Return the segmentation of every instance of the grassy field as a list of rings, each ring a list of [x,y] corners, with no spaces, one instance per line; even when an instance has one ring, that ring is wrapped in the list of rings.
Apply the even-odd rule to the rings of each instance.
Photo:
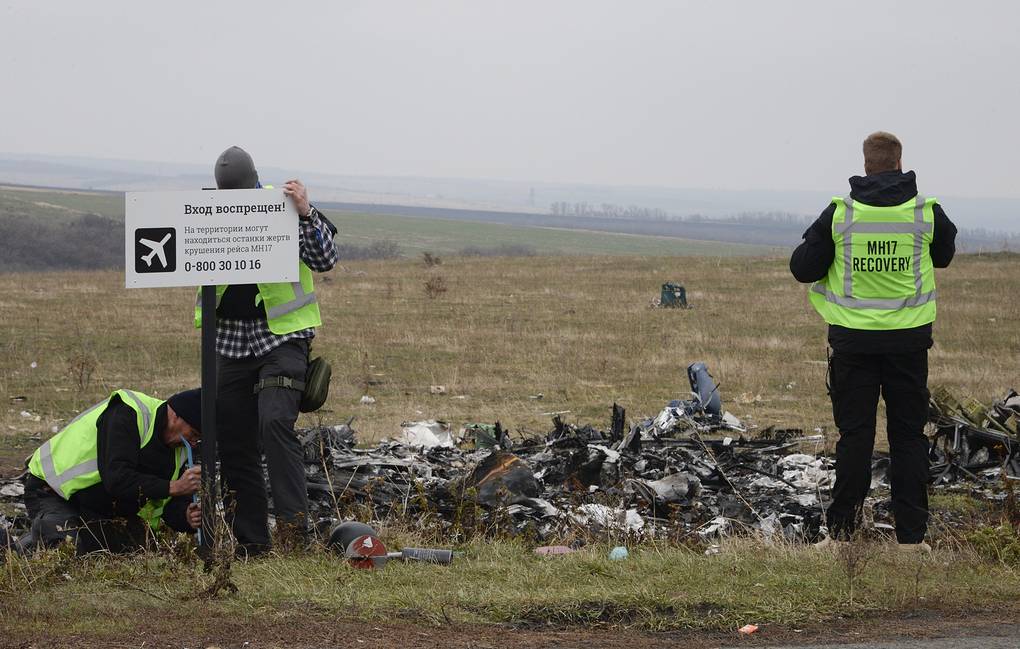
[[[426,251],[442,253],[456,252],[466,247],[491,248],[501,246],[521,246],[543,255],[557,255],[712,256],[736,256],[763,255],[775,251],[774,247],[758,245],[627,234],[618,234],[572,229],[528,227],[431,218],[337,212],[328,214],[349,243],[362,244],[383,240],[395,241],[407,255],[416,255]]]
[[[718,381],[725,407],[750,424],[831,429],[831,416],[824,388],[825,327],[808,305],[804,287],[791,280],[783,258],[537,258],[449,259],[429,269],[419,260],[343,264],[318,280],[324,321],[314,348],[334,364],[334,383],[324,412],[305,417],[304,423],[341,421],[356,414],[356,428],[366,441],[398,433],[401,421],[434,418],[454,423],[499,420],[512,430],[548,431],[550,411],[570,411],[567,420],[607,424],[613,401],[626,406],[630,418],[655,415],[668,400],[687,395],[686,365],[704,360]],[[120,272],[0,274],[3,344],[0,360],[0,390],[8,404],[0,413],[0,428],[9,458],[29,435],[45,434],[117,387],[127,386],[163,396],[199,382],[198,332],[191,327],[191,289],[125,290]],[[960,256],[949,270],[939,272],[940,298],[935,347],[931,353],[931,380],[982,400],[998,398],[1018,382],[1015,360],[1020,350],[1020,303],[1008,297],[1020,293],[1020,255]],[[685,283],[693,309],[680,311],[650,308],[665,280]],[[441,276],[447,290],[434,299],[426,296],[425,282]],[[430,395],[430,385],[445,385],[446,395]],[[358,403],[365,393],[378,400],[372,406]]]
[[[608,425],[610,405],[617,400],[633,418],[656,414],[667,400],[687,395],[686,365],[705,360],[720,383],[724,406],[750,424],[821,428],[834,440],[824,385],[825,330],[780,258],[608,257],[451,259],[431,268],[418,259],[344,264],[318,280],[325,320],[315,347],[335,364],[334,383],[326,410],[302,421],[339,422],[354,414],[361,441],[397,434],[401,421],[436,417],[454,423],[500,420],[514,432],[547,432],[550,411],[570,411],[567,420]],[[12,645],[60,646],[70,637],[80,646],[189,644],[196,637],[219,638],[218,646],[238,646],[249,639],[273,646],[320,646],[345,642],[335,629],[361,637],[394,636],[393,646],[476,646],[474,625],[508,624],[529,629],[566,625],[646,629],[729,629],[751,621],[788,629],[805,624],[899,614],[921,608],[935,619],[960,610],[1015,620],[1020,592],[1016,565],[980,557],[943,524],[933,559],[902,557],[881,546],[869,546],[851,603],[848,569],[839,556],[796,547],[729,543],[721,556],[707,557],[698,549],[656,544],[635,547],[627,563],[609,562],[603,545],[558,560],[538,561],[525,546],[507,542],[472,544],[452,568],[394,565],[379,573],[354,572],[322,551],[234,566],[238,594],[211,600],[199,596],[210,580],[199,568],[165,553],[126,559],[72,559],[54,551],[30,562],[10,561],[0,571],[0,626]],[[191,326],[192,290],[125,290],[120,272],[0,274],[2,341],[0,389],[7,405],[0,414],[0,466],[6,475],[53,429],[121,385],[164,396],[199,382],[198,334]],[[1017,379],[1020,272],[1020,256],[963,256],[939,274],[940,310],[930,380],[984,400],[1000,397]],[[685,283],[693,309],[680,312],[649,307],[665,279]],[[468,640],[421,640],[422,629],[439,634],[467,628]],[[971,511],[972,503],[937,495],[932,508]],[[424,284],[441,276],[447,291],[430,298]],[[430,395],[429,385],[446,385],[446,395]],[[378,399],[372,406],[358,403],[365,393]],[[390,532],[387,541],[414,541]]]
[[[89,213],[106,216],[115,219],[122,220],[124,215],[124,200],[121,195],[109,192],[95,192],[41,188],[35,189],[18,186],[8,186],[0,184],[0,214],[22,214],[37,218],[65,220]]]
[[[468,247],[487,249],[510,245],[544,255],[725,256],[765,255],[776,251],[772,246],[689,240],[684,238],[609,233],[570,229],[547,228],[468,222],[438,218],[330,212],[329,216],[341,231],[344,243],[363,245],[381,241],[395,241],[404,256],[416,257],[425,251],[442,254],[453,253]],[[0,185],[0,216],[9,215],[19,219],[39,219],[49,223],[67,223],[86,214],[98,214],[122,222],[124,215],[124,199],[117,194],[48,189],[30,189]],[[111,237],[122,237],[118,225],[111,229]],[[18,241],[5,241],[2,245],[14,246]],[[110,263],[115,266],[122,262],[112,257]]]

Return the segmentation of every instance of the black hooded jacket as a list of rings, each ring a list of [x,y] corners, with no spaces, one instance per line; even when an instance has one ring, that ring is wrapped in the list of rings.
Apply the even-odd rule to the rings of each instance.
[[[862,330],[830,325],[828,336],[829,344],[835,351],[882,354],[905,353],[930,348],[932,344],[932,324],[926,324],[916,328],[895,330]],[[804,240],[794,251],[790,260],[790,271],[799,282],[812,283],[824,278],[835,258],[835,247],[831,232],[835,205],[830,204],[802,236]],[[849,179],[852,199],[865,204],[882,207],[899,205],[918,195],[915,172],[890,171],[866,176],[855,176]],[[954,256],[957,229],[937,202],[934,206],[934,231],[929,250],[934,267],[947,268]]]

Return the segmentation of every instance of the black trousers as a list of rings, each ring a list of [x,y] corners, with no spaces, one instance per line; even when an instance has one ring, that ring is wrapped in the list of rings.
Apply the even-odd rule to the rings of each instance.
[[[302,447],[294,432],[294,425],[299,414],[300,392],[285,387],[268,387],[255,394],[252,389],[260,379],[284,376],[304,381],[307,369],[309,345],[307,340],[290,340],[263,356],[234,359],[218,356],[217,410],[218,444],[225,509],[237,542],[250,553],[263,552],[271,546],[268,524],[268,499],[263,474],[261,457],[265,454],[277,523],[292,525],[302,530],[307,527],[308,499]]]
[[[145,542],[146,526],[139,517],[118,518],[101,515],[79,507],[76,503],[66,500],[50,488],[44,481],[30,475],[25,478],[24,502],[31,526],[28,534],[19,539],[20,550],[28,551],[36,547],[54,547],[66,541],[73,542],[79,555],[100,551],[119,553],[131,552],[142,548]]]
[[[830,360],[830,390],[834,419],[840,435],[836,448],[836,479],[828,512],[828,524],[832,535],[845,538],[854,532],[863,504],[871,486],[871,464],[875,438],[878,400],[880,393],[886,403],[888,440],[890,449],[889,475],[897,540],[901,543],[918,543],[923,540],[927,529],[928,513],[927,485],[929,474],[928,443],[923,431],[928,417],[929,393],[927,387],[928,363],[927,349],[899,354],[864,354],[835,352]]]

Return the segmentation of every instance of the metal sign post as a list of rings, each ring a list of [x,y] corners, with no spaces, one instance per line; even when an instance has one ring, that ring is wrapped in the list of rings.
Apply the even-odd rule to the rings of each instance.
[[[199,537],[201,549],[205,552],[210,553],[218,536],[217,532],[216,511],[219,500],[216,475],[217,445],[216,412],[217,378],[216,355],[216,285],[206,285],[201,288],[202,319],[201,338],[201,381],[202,431],[201,454],[203,494],[202,505],[202,528],[207,531]]]
[[[129,288],[200,286],[201,326],[201,402],[202,528],[201,545],[207,559],[221,535],[217,533],[217,510],[218,506],[216,404],[217,391],[216,322],[216,285],[285,282],[299,282],[297,215],[293,202],[280,189],[155,192],[130,192],[125,195],[125,284]]]

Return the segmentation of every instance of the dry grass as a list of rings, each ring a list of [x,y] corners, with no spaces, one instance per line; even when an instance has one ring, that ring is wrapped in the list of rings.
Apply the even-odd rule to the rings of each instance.
[[[611,402],[626,404],[630,418],[655,414],[666,400],[686,394],[685,365],[703,359],[720,382],[727,409],[760,425],[831,426],[824,379],[825,328],[808,306],[804,288],[790,279],[784,259],[628,258],[444,259],[441,270],[448,291],[430,299],[423,286],[432,273],[421,260],[349,264],[319,281],[325,320],[315,347],[334,361],[334,387],[323,418],[335,422],[354,413],[363,439],[393,434],[404,419],[432,417],[458,422],[500,420],[511,428],[548,429],[547,411],[572,410],[571,418],[608,424]],[[944,612],[1018,601],[1016,569],[1000,561],[984,561],[963,548],[940,547],[932,559],[905,558],[882,549],[855,575],[853,600],[836,556],[801,548],[734,541],[718,558],[663,543],[636,548],[627,562],[609,562],[603,545],[554,561],[539,561],[524,546],[498,541],[464,547],[466,555],[449,568],[393,565],[380,573],[359,573],[320,553],[236,566],[238,594],[212,601],[195,599],[211,578],[165,554],[126,560],[73,560],[58,552],[7,564],[0,589],[0,624],[18,638],[45,632],[96,638],[131,632],[170,603],[185,618],[257,620],[307,609],[342,618],[399,619],[421,624],[482,623],[615,625],[648,628],[731,628],[749,621],[782,624],[923,608]],[[190,323],[194,291],[184,289],[126,291],[118,273],[0,275],[1,389],[6,398],[26,396],[2,412],[4,465],[38,443],[24,436],[48,431],[116,387],[130,386],[163,396],[198,382],[198,336]],[[940,276],[941,309],[931,361],[932,379],[987,400],[1015,384],[1020,258],[1016,256],[963,257]],[[648,306],[666,279],[684,283],[694,310],[653,310]],[[431,395],[429,385],[447,385],[447,395]],[[375,406],[357,404],[366,392],[377,398]],[[41,421],[20,417],[24,409]]]
[[[824,385],[825,328],[808,305],[804,287],[790,278],[785,259],[568,257],[462,259],[446,257],[441,269],[447,291],[431,299],[423,287],[432,273],[421,260],[351,263],[318,280],[325,321],[314,348],[334,363],[334,385],[322,419],[332,422],[357,414],[356,427],[364,440],[395,434],[404,419],[437,418],[455,423],[499,420],[512,430],[544,431],[550,426],[545,412],[571,410],[570,419],[608,424],[613,401],[626,405],[630,418],[655,414],[667,400],[687,395],[686,364],[704,360],[720,384],[726,409],[761,426],[833,427]],[[0,415],[0,428],[14,439],[47,431],[117,387],[128,386],[162,396],[199,382],[198,334],[191,326],[192,289],[125,290],[121,273],[0,274],[0,388],[8,404]],[[1017,384],[1015,363],[1020,347],[1020,302],[1020,255],[963,256],[939,274],[940,310],[930,378],[986,401]],[[666,279],[685,284],[693,310],[661,310],[648,307]],[[429,385],[446,385],[446,395],[430,395]],[[359,405],[363,393],[377,398],[375,405]],[[41,421],[20,416],[23,409]]]

